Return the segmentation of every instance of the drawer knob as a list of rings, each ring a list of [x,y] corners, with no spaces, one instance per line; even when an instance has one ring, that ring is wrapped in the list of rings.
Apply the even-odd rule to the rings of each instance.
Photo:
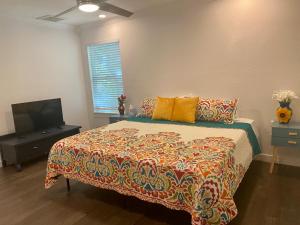
[[[288,144],[292,145],[296,145],[298,143],[295,141],[288,141]]]
[[[298,136],[298,133],[296,132],[289,132],[289,134],[288,132],[289,136]]]

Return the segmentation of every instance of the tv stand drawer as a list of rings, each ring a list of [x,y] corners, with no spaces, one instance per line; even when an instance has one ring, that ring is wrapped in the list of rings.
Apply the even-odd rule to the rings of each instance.
[[[19,161],[27,161],[28,158],[37,157],[43,155],[45,155],[48,151],[49,153],[49,148],[47,144],[47,140],[43,140],[45,141],[41,141],[33,142],[29,144],[22,146],[17,147],[16,153],[17,151],[17,157]]]

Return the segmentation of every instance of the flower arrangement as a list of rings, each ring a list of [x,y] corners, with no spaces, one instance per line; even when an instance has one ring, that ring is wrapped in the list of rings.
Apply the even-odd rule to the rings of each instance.
[[[118,108],[120,115],[124,115],[125,111],[125,107],[124,104],[126,100],[127,97],[126,96],[122,94],[122,95],[118,97],[119,106]]]
[[[291,103],[292,99],[298,99],[298,97],[294,91],[288,90],[278,90],[280,91],[275,91],[273,94],[273,100],[275,100],[279,102]]]
[[[281,90],[273,93],[273,97],[272,95],[273,100],[275,100],[279,102],[280,106],[276,111],[276,116],[278,120],[278,122],[284,124],[288,124],[290,121],[292,117],[293,112],[291,108],[290,109],[290,104],[293,99],[298,99],[298,97],[294,91],[288,90]]]
[[[127,97],[126,96],[122,94],[122,95],[118,97],[119,105],[121,105],[125,103]]]

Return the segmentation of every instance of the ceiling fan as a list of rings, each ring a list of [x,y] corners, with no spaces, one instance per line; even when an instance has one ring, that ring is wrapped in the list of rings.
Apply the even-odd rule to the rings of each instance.
[[[63,20],[64,20],[61,16],[66,14],[77,9],[81,10],[81,11],[89,13],[94,12],[100,9],[100,10],[104,11],[118,15],[125,17],[129,17],[133,15],[133,13],[129,11],[111,4],[106,2],[109,0],[75,0],[77,1],[77,5],[62,12],[52,16],[50,15],[40,16],[42,17],[37,17],[37,19],[49,21],[53,22],[57,22]]]

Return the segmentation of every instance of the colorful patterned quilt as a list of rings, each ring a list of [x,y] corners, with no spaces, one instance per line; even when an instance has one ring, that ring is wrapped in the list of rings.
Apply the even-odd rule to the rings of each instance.
[[[122,194],[136,197],[142,200],[163,205],[171,209],[187,211],[192,215],[192,225],[228,224],[237,214],[237,209],[233,200],[233,196],[252,160],[252,149],[245,131],[237,129],[210,128],[172,124],[166,124],[144,123],[128,121],[124,121],[85,132],[62,140],[56,143],[51,150],[48,161],[47,172],[45,183],[46,188],[53,186],[57,180],[59,175],[101,188],[114,190]]]

